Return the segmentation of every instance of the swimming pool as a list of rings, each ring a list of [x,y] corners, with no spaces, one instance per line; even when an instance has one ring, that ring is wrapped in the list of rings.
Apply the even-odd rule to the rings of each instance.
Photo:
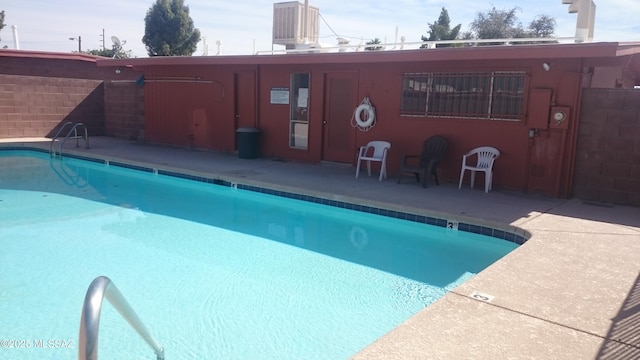
[[[518,246],[504,240],[330,206],[314,204],[228,186],[221,186],[143,171],[69,158],[50,161],[48,154],[7,150],[0,152],[0,339],[72,341],[72,348],[13,348],[0,350],[16,359],[75,358],[81,306],[88,284],[99,275],[109,276],[164,348],[167,359],[223,358],[228,359],[345,359]],[[108,304],[104,306],[100,329],[100,358],[153,358],[153,353]]]

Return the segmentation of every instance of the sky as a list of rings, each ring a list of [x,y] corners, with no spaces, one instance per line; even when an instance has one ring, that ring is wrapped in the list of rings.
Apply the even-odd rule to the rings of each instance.
[[[520,23],[525,27],[538,15],[548,15],[556,19],[556,37],[575,37],[576,14],[568,14],[568,5],[562,4],[563,0],[508,1],[498,0],[309,0],[309,5],[320,9],[320,42],[332,46],[337,45],[337,37],[348,38],[354,46],[378,37],[384,43],[399,42],[403,35],[407,42],[418,42],[423,35],[428,37],[428,24],[436,22],[443,7],[448,11],[452,27],[461,24],[464,32],[480,12],[485,13],[493,7],[499,10],[518,8],[516,14]],[[80,44],[82,51],[112,47],[112,36],[117,37],[133,57],[148,57],[142,40],[145,28],[144,19],[147,11],[156,0],[1,0],[0,9],[5,11],[5,27],[0,33],[0,47],[15,48],[13,26],[16,26],[19,48],[26,50],[66,52],[77,51]],[[213,0],[185,0],[190,15],[204,40],[200,42],[194,56],[207,55],[248,55],[256,52],[284,49],[279,45],[272,45],[273,3],[285,1],[251,0],[219,1]],[[640,41],[640,23],[637,19],[640,12],[640,0],[595,0],[596,10],[594,41]]]

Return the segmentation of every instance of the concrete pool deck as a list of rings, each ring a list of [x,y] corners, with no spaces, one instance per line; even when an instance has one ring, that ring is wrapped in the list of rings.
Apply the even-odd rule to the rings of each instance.
[[[486,195],[480,187],[458,189],[457,184],[449,183],[423,188],[408,178],[398,185],[393,175],[381,182],[363,172],[356,180],[354,167],[334,164],[305,164],[267,159],[238,159],[237,155],[156,146],[103,137],[91,138],[91,149],[76,148],[69,142],[65,147],[65,152],[131,163],[286,191],[457,220],[474,219],[477,223],[500,227],[516,227],[531,234],[529,241],[353,356],[357,360],[380,359],[640,359],[640,208],[584,202],[578,199],[556,199],[497,189]],[[49,150],[50,139],[0,139],[0,146],[36,147]]]

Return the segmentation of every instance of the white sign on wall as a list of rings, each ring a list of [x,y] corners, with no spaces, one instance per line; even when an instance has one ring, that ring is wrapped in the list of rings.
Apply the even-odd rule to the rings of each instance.
[[[287,88],[272,88],[271,91],[270,96],[270,100],[271,104],[289,104],[289,89]]]

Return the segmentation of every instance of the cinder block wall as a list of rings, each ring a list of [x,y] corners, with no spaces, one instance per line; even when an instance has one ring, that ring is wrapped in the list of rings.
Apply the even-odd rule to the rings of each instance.
[[[144,98],[144,86],[135,84],[135,81],[108,81],[104,83],[105,93],[104,99],[105,105],[105,135],[125,139],[140,141],[144,141],[145,137]]]
[[[140,140],[144,138],[144,98],[143,87],[135,85],[135,81],[141,74],[126,68],[96,67],[96,57],[83,54],[67,54],[21,51],[10,51],[4,56],[0,56],[0,138],[41,137],[54,135],[60,126],[66,122],[82,122],[87,126],[90,137],[103,135]]]
[[[640,206],[640,91],[627,89],[584,89],[583,93],[577,147],[573,195],[578,198],[617,204]]]
[[[104,91],[101,80],[60,78],[36,76],[12,75],[0,75],[0,138],[52,136],[61,124],[68,121],[85,123],[91,135],[104,135]]]

